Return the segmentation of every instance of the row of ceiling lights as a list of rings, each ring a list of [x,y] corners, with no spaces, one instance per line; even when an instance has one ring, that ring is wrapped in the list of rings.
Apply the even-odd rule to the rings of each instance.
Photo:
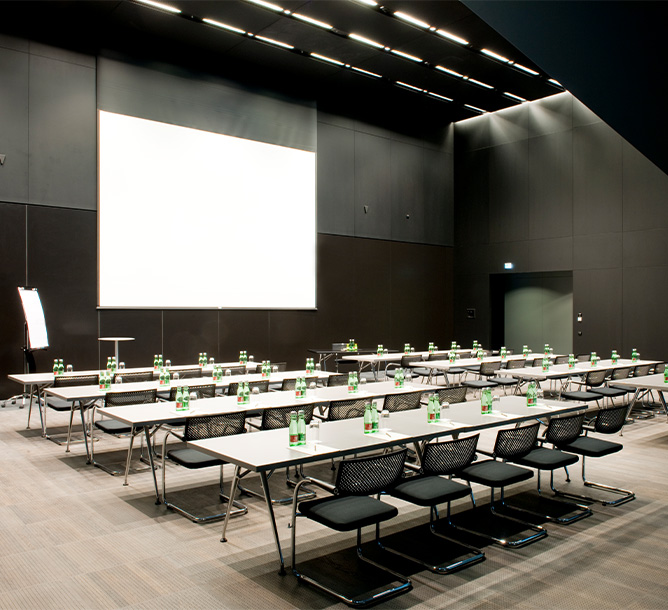
[[[400,81],[396,81],[375,73],[318,53],[301,50],[290,44],[271,38],[252,33],[223,22],[207,18],[201,19],[191,15],[190,18],[238,35],[258,40],[314,59],[344,68],[375,79],[382,79],[387,82],[408,90],[424,94],[431,98],[446,102],[454,102],[452,98]],[[420,58],[389,47],[355,33],[345,33],[322,21],[284,9],[278,5],[264,0],[245,0],[251,3],[280,14],[332,32],[416,63],[420,64],[488,90],[496,90],[491,85],[464,75],[443,66],[430,64]],[[467,41],[443,30],[437,29],[405,13],[394,13],[394,16],[407,22],[422,26],[460,44],[469,45]],[[182,10],[155,0],[135,0],[140,3],[175,14],[181,14]],[[517,66],[515,63],[499,55],[487,50],[482,50],[485,54],[499,61]],[[503,92],[503,96],[520,103],[528,100],[509,92]],[[461,105],[475,114],[486,113],[484,109],[468,104]],[[372,6],[378,6],[373,0],[354,0]],[[530,71],[537,75],[536,71]]]

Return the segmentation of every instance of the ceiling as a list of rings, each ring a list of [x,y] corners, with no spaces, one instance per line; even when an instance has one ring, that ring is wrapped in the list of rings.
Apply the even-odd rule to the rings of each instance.
[[[131,0],[61,1],[0,1],[0,31],[92,54],[118,55],[144,62],[158,62],[240,81],[252,87],[317,101],[319,109],[353,114],[361,118],[382,118],[433,129],[480,114],[475,108],[491,112],[520,102],[506,93],[532,101],[561,91],[540,69],[459,1],[388,0],[373,8],[354,0],[272,0],[283,12],[245,0],[164,0],[183,11],[179,16]],[[395,12],[402,12],[468,41],[466,46],[396,17]],[[486,48],[538,73],[534,75],[481,53]],[[242,34],[204,23],[205,17],[242,30]],[[297,18],[293,13],[334,26],[332,31]],[[352,33],[385,45],[382,49],[349,37]],[[435,66],[443,67],[470,78],[449,74]],[[292,49],[281,48],[271,40],[291,45]],[[419,62],[399,54],[404,53],[423,60]],[[311,53],[322,55],[325,59],[314,58]],[[471,78],[491,87],[471,82]]]

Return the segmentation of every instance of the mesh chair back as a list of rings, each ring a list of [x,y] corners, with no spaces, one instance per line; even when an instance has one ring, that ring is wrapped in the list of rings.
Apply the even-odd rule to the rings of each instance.
[[[612,380],[618,380],[625,379],[629,377],[631,371],[631,367],[624,367],[622,368],[613,369],[611,377]]]
[[[628,409],[628,405],[623,405],[618,407],[599,410],[594,422],[594,430],[599,433],[608,434],[613,434],[622,429],[626,421]]]
[[[645,376],[649,374],[650,369],[650,365],[639,365],[634,368],[633,375],[635,377]]]
[[[664,373],[666,367],[666,363],[662,362],[655,365],[654,370],[654,374]]]
[[[343,386],[347,385],[348,381],[348,377],[346,375],[332,374],[327,379],[327,386],[330,387],[339,386]]]
[[[329,406],[327,418],[330,421],[335,421],[364,416],[365,405],[369,401],[364,398],[360,399],[356,399],[331,401]]]
[[[444,475],[454,474],[474,461],[479,435],[477,434],[472,436],[458,439],[435,443],[427,443],[424,447],[422,465],[423,472],[427,474]]]
[[[193,417],[186,420],[184,432],[184,440],[191,441],[239,434],[245,431],[245,412],[239,412],[228,414],[208,416]]]
[[[178,373],[180,379],[199,378],[203,377],[203,372],[202,368],[197,367],[197,368],[186,369],[182,370],[177,370],[173,371],[172,376],[174,373]]]
[[[400,366],[405,369],[409,368],[411,362],[417,362],[422,361],[422,355],[405,355],[401,357],[401,362]]]
[[[508,360],[506,368],[507,370],[512,369],[516,369],[525,367],[526,359],[511,359],[513,360]]]
[[[568,364],[569,360],[569,356],[565,355],[561,355],[563,356],[557,356],[554,363],[555,365],[564,364]]]
[[[586,362],[590,361],[591,355],[587,353],[581,353],[576,355],[576,360],[579,362]]]
[[[189,393],[195,392],[198,399],[205,398],[211,398],[215,397],[216,384],[206,384],[208,385],[189,386]],[[176,394],[179,387],[172,387],[170,390],[169,401],[176,401]]]
[[[242,375],[246,374],[246,367],[244,366],[235,366],[233,367],[227,367],[224,371],[225,373],[228,369],[229,370],[231,375]]]
[[[428,355],[428,360],[447,360],[448,356],[447,352],[438,352],[436,353],[432,353]]]
[[[466,394],[468,390],[468,386],[453,386],[447,388],[439,389],[437,393],[438,397],[440,403],[447,402],[452,404],[466,401]]]
[[[292,378],[288,379],[284,379],[282,383],[281,390],[284,391],[294,390],[296,386],[296,378]],[[311,377],[305,377],[307,386],[308,387],[312,381],[317,383],[318,378],[316,375]]]
[[[499,430],[497,436],[494,451],[494,456],[504,459],[511,459],[524,456],[530,452],[534,446],[536,441],[540,422],[531,425],[517,428]]]
[[[552,418],[549,422],[545,436],[546,441],[556,446],[563,445],[570,443],[581,435],[585,414],[577,414],[575,415],[559,418]]]
[[[252,392],[254,388],[258,388],[259,392],[269,392],[269,380],[261,380],[259,381],[253,381],[249,382],[249,390]],[[228,387],[228,395],[236,395],[239,387],[239,382],[231,382]]]
[[[277,370],[277,372],[285,372],[287,368],[287,362],[271,362],[272,370],[273,370],[275,366]]]
[[[335,486],[340,495],[370,495],[379,493],[387,489],[400,479],[403,473],[404,466],[407,449],[379,455],[344,460],[339,463]]]
[[[98,385],[98,375],[78,375],[76,376],[60,376],[54,377],[53,388],[62,387],[82,386],[93,385]]]
[[[600,386],[604,383],[608,373],[608,370],[604,369],[588,372],[585,377],[585,384],[590,387],[596,387]]]
[[[290,421],[290,416],[291,412],[299,410],[294,406],[284,407],[265,409],[262,411],[261,430],[269,430],[285,428],[289,427]],[[304,411],[305,424],[309,424],[313,416],[314,405],[305,405],[299,409]]]
[[[531,365],[533,367],[542,367],[542,357],[538,358],[534,358]]]
[[[142,390],[122,392],[110,392],[105,395],[105,407],[125,406],[130,405],[154,403],[157,399],[157,391],[155,388],[150,390]]]
[[[148,371],[146,372],[118,372],[113,376],[115,381],[118,377],[122,378],[124,382],[132,383],[137,382],[144,382],[153,380],[153,371]]]
[[[492,362],[482,362],[480,366],[480,376],[492,376],[495,372],[499,370],[501,366],[501,361],[496,361]]]
[[[420,409],[420,399],[422,394],[422,390],[398,394],[386,395],[383,408],[391,413],[396,412],[416,409]]]

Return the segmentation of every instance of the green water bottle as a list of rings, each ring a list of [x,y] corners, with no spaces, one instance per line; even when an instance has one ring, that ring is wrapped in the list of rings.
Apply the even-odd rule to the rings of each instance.
[[[367,403],[365,406],[364,419],[363,417],[364,425],[364,433],[367,434],[371,433],[373,430],[373,420],[371,410],[371,403]]]
[[[376,433],[379,429],[379,415],[377,407],[372,403],[371,409],[372,421],[372,431]]]
[[[537,404],[537,389],[536,382],[532,380],[529,382],[526,395],[527,401],[527,407],[535,407]]]
[[[111,386],[111,384],[112,376],[110,372],[106,372],[105,375],[105,390],[109,390]]]
[[[59,359],[58,368],[58,374],[60,375],[64,374],[64,364],[63,359]]]
[[[299,410],[298,415],[298,441],[299,445],[306,445],[306,430],[305,415],[303,410]]]
[[[546,355],[544,355],[542,361],[542,370],[545,371],[549,371],[549,367],[550,363],[549,357]]]
[[[184,411],[188,411],[189,409],[190,396],[189,387],[187,386],[183,386],[182,391],[182,410]]]
[[[156,353],[154,356],[153,366],[154,370],[157,370],[158,368],[158,356]]]
[[[293,447],[299,445],[299,432],[297,416],[297,412],[292,410],[290,414],[289,435],[289,446]]]
[[[430,423],[434,423],[435,419],[434,408],[434,395],[431,395],[428,400],[427,407],[427,422]]]
[[[349,372],[348,377],[348,392],[350,393],[354,393],[353,376],[353,372]]]
[[[243,405],[244,403],[244,382],[239,382],[237,388],[237,404],[239,405]]]
[[[529,348],[527,345],[523,345],[523,356],[526,358],[528,356],[529,352]]]
[[[664,369],[664,383],[668,383],[668,367]]]
[[[434,400],[434,422],[437,423],[440,421],[441,417],[441,405],[439,401],[438,395],[434,394],[433,398]]]

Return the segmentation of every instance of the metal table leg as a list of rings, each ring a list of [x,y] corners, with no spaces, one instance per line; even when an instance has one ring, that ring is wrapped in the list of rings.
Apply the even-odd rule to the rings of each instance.
[[[233,479],[232,480],[231,489],[228,502],[228,509],[225,515],[221,537],[221,542],[227,542],[226,533],[231,511],[230,508],[235,500],[239,480],[240,466],[236,465],[235,467]]]
[[[155,504],[157,505],[161,504],[161,500],[160,495],[158,490],[158,486],[155,466],[154,463],[154,458],[151,444],[150,427],[148,426],[144,426],[144,430],[146,438],[147,443],[150,466],[154,482],[154,486],[156,495],[156,500]],[[228,513],[230,512],[228,508]]]
[[[262,486],[266,501],[270,521],[275,541],[280,564],[279,575],[285,575],[284,560],[281,547],[273,508],[271,498],[266,471],[261,471],[260,474]]]

